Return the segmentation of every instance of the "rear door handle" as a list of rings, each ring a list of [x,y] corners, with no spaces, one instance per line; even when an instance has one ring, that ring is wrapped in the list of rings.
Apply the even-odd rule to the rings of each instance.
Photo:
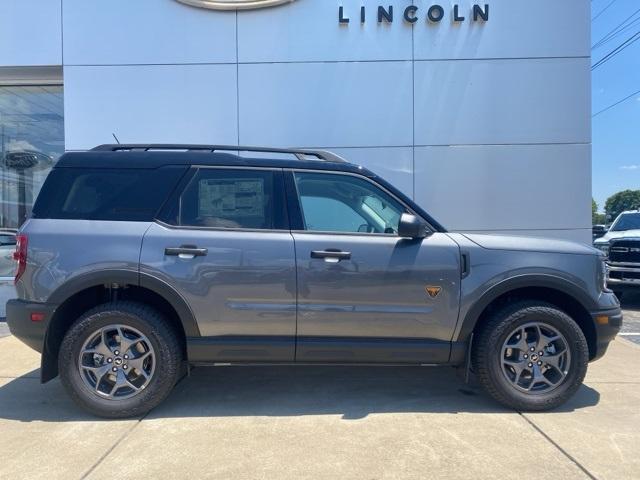
[[[347,260],[351,258],[351,252],[347,252],[334,249],[328,249],[324,250],[317,250],[311,251],[311,258],[323,258],[326,262],[330,262],[335,263],[341,260]]]
[[[199,248],[193,245],[182,245],[179,247],[169,247],[165,248],[165,256],[178,256],[181,258],[193,258],[197,256],[206,256],[208,252],[208,248]]]

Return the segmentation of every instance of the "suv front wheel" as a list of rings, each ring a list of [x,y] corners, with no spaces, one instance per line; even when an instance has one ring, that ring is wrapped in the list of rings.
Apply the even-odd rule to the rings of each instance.
[[[505,307],[493,313],[474,338],[472,352],[472,363],[480,383],[492,397],[501,403],[519,411],[536,411],[552,409],[560,405],[572,396],[581,385],[586,373],[589,355],[587,342],[582,331],[575,321],[564,312],[553,305],[541,302],[523,301]]]
[[[61,381],[73,399],[86,410],[96,415],[109,418],[125,418],[144,414],[156,406],[168,396],[179,377],[182,358],[182,351],[179,337],[165,317],[147,305],[126,301],[117,301],[100,305],[82,315],[72,326],[63,339],[58,360]]]

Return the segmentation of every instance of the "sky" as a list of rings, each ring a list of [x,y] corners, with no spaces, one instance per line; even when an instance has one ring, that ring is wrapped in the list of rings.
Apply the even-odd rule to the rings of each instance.
[[[607,198],[618,191],[626,189],[640,189],[640,93],[637,93],[627,100],[603,113],[598,112],[633,93],[640,91],[640,0],[592,0],[592,46],[628,17],[637,12],[628,22],[632,25],[605,44],[592,50],[592,65],[632,36],[638,33],[638,40],[605,63],[592,71],[592,114],[597,114],[592,119],[592,142],[593,196],[602,212]]]

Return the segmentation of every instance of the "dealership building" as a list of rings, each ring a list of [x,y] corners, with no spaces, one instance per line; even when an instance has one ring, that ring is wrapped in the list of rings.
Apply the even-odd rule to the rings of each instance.
[[[287,0],[181,0],[3,0],[0,4],[0,228],[18,227],[26,217],[48,171],[64,151],[83,150],[118,139],[124,143],[194,143],[327,148],[380,174],[407,193],[450,230],[515,233],[590,241],[591,153],[590,102],[590,3],[586,0],[454,0]]]

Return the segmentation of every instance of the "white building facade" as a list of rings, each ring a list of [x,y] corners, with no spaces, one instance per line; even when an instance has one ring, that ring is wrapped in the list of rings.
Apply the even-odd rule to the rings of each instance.
[[[590,95],[590,3],[586,0],[414,0],[293,0],[276,6],[244,10],[220,10],[184,4],[210,3],[192,0],[3,0],[0,4],[0,122],[2,138],[2,194],[1,227],[17,227],[26,216],[48,170],[64,150],[82,150],[117,139],[124,143],[199,143],[326,148],[375,171],[405,191],[450,230],[513,233],[590,241],[591,154]],[[43,153],[33,168],[15,162],[20,151]]]

